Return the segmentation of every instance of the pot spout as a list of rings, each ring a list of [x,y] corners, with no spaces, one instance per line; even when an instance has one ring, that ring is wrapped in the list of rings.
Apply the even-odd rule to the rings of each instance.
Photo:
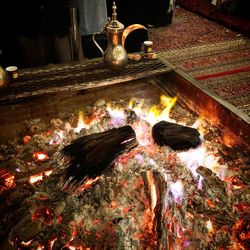
[[[122,45],[124,48],[125,41],[128,35],[133,31],[139,29],[143,29],[147,30],[148,29],[144,26],[140,24],[133,24],[129,26],[124,30],[122,37]]]

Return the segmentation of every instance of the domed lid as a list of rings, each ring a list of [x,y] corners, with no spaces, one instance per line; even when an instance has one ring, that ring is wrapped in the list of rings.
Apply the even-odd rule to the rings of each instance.
[[[113,9],[112,17],[111,19],[106,26],[106,28],[108,32],[116,32],[120,31],[124,29],[124,25],[117,20],[117,15],[116,10],[117,8],[115,2],[113,2],[112,11]]]

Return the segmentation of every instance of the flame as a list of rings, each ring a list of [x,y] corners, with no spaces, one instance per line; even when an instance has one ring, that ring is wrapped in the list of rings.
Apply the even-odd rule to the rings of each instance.
[[[74,130],[77,134],[78,133],[84,128],[88,128],[89,127],[85,121],[84,113],[81,111],[79,111],[78,125],[77,126]]]
[[[211,233],[213,230],[213,226],[211,221],[210,218],[207,222],[206,220],[206,228],[207,228],[209,233]]]
[[[224,179],[224,174],[222,174],[222,172],[221,167],[218,162],[219,158],[215,156],[214,152],[210,151],[208,151],[205,144],[204,143],[194,149],[193,148],[188,150],[184,152],[177,153],[177,156],[180,160],[191,172],[195,178],[199,177],[198,182],[198,189],[202,189],[202,187],[203,177],[196,172],[196,169],[200,166],[206,167],[216,173],[222,179]],[[223,168],[224,170],[224,165]]]
[[[199,174],[198,185],[198,189],[201,190],[202,190],[203,186],[203,180],[204,178],[200,175]]]
[[[170,112],[177,100],[177,97],[168,97],[164,95],[163,95],[160,97],[160,101],[161,103],[165,108],[162,112],[160,116],[161,116],[163,120],[167,119],[168,121],[170,114]]]
[[[139,116],[150,124],[153,125],[158,122],[162,120],[166,120],[167,121],[171,120],[169,116],[170,116],[170,112],[177,100],[177,97],[169,97],[161,94],[160,99],[160,105],[154,105],[147,111],[146,112],[142,110],[143,101],[136,103],[136,99],[132,98],[129,103],[128,108],[131,109]]]
[[[35,160],[36,161],[41,162],[45,161],[49,159],[48,155],[44,152],[33,152],[33,157]]]
[[[38,181],[42,181],[44,177],[44,176],[48,176],[52,174],[52,170],[47,170],[49,171],[45,171],[41,173],[36,175],[30,176],[29,182],[32,184],[38,182]]]
[[[112,125],[113,124],[118,126],[123,124],[126,118],[126,116],[123,109],[119,108],[120,107],[115,107],[113,108],[109,102],[107,105],[107,110],[111,118]]]
[[[129,103],[128,108],[132,110],[138,115],[140,115],[142,112],[143,100],[139,101],[139,102],[133,98],[132,98]]]
[[[160,107],[159,105],[155,105],[151,107],[148,113],[146,120],[152,125],[162,120],[168,121],[172,120],[170,118],[170,112],[177,100],[177,97],[170,97],[163,95],[161,95],[160,98]]]

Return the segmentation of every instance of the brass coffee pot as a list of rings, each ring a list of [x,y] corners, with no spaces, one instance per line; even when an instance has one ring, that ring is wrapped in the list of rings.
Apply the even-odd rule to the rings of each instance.
[[[111,21],[110,19],[104,28],[103,33],[106,33],[108,39],[108,43],[105,53],[103,50],[96,41],[95,39],[95,35],[101,33],[94,33],[92,37],[94,42],[97,47],[101,52],[104,58],[104,61],[107,67],[112,70],[120,70],[126,67],[126,66],[128,62],[128,55],[124,47],[125,41],[127,36],[133,31],[137,29],[145,29],[147,28],[142,25],[138,24],[134,24],[129,26],[124,30],[124,25],[117,20],[117,14],[116,10],[117,8],[115,2],[113,2],[112,11],[113,11]]]

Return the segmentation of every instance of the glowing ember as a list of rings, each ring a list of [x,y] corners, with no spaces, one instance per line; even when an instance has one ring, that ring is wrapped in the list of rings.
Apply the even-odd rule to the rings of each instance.
[[[83,184],[78,188],[77,189],[75,192],[75,193],[79,193],[82,192],[87,189],[91,188],[94,183],[100,179],[99,175],[98,177],[97,177],[94,179],[88,179],[88,180],[83,183],[85,184]]]
[[[46,171],[42,173],[36,175],[30,176],[29,182],[32,184],[38,182],[38,181],[42,181],[44,177],[44,176],[48,176],[52,174],[52,170],[47,170],[49,171]]]
[[[32,240],[31,240],[27,242],[22,241],[21,244],[26,247],[27,247],[34,241]]]
[[[52,250],[55,242],[57,239],[56,237],[55,239],[54,239],[49,242],[49,246],[50,250]]]
[[[28,144],[29,140],[30,142],[31,136],[27,135],[23,137],[23,140],[24,144]]]
[[[16,158],[11,159],[8,172],[15,170],[15,176],[9,175],[1,179],[1,184],[10,187],[16,184],[17,188],[8,191],[15,197],[20,195],[21,210],[19,206],[13,214],[23,214],[24,218],[13,218],[17,221],[7,234],[14,248],[47,249],[70,249],[74,250],[97,249],[211,249],[248,249],[250,237],[248,215],[250,211],[248,189],[248,185],[240,171],[241,155],[231,157],[228,162],[221,153],[221,148],[217,149],[218,137],[214,143],[212,137],[213,127],[206,125],[192,113],[186,116],[183,108],[177,105],[174,117],[182,125],[194,123],[193,127],[204,133],[203,142],[199,147],[185,151],[177,151],[165,146],[161,147],[154,143],[151,135],[152,125],[161,120],[169,120],[170,111],[178,99],[161,95],[160,103],[156,105],[148,104],[148,100],[132,99],[126,108],[123,100],[107,104],[103,101],[92,107],[87,108],[89,117],[85,117],[83,112],[79,112],[79,123],[75,129],[75,114],[68,120],[53,119],[61,126],[52,126],[47,134],[48,126],[44,126],[44,132],[36,122],[37,131],[35,135],[25,138],[17,148],[1,148],[0,154],[17,152]],[[88,179],[72,194],[62,191],[59,180],[64,177],[60,172],[68,163],[68,158],[57,154],[66,145],[85,134],[96,133],[126,124],[133,127],[140,145],[135,149],[125,152],[115,160],[109,170],[94,179]],[[8,218],[12,218],[8,210],[1,221],[8,223]],[[56,172],[52,176],[52,170],[42,172],[48,164]],[[40,148],[41,152],[33,152],[33,143]],[[30,170],[40,174],[30,176]],[[38,183],[37,185],[27,185],[27,178],[31,184]],[[31,153],[36,161],[30,161]],[[37,164],[49,159],[49,163]],[[28,187],[27,192],[21,192]],[[12,196],[7,199],[12,202]],[[22,195],[26,196],[22,202]]]
[[[208,230],[208,231],[210,234],[213,230],[213,228],[211,220],[207,220],[209,221],[206,221],[206,226]]]
[[[14,181],[15,177],[14,176],[10,176],[6,178],[4,184],[6,187],[11,188],[14,186]]]
[[[151,211],[153,212],[157,202],[157,198],[156,187],[154,181],[153,175],[151,171],[147,171],[147,179],[150,187],[151,203]]]
[[[41,162],[45,161],[49,159],[48,155],[44,152],[34,152],[33,155],[33,159],[34,157],[35,161]]]

